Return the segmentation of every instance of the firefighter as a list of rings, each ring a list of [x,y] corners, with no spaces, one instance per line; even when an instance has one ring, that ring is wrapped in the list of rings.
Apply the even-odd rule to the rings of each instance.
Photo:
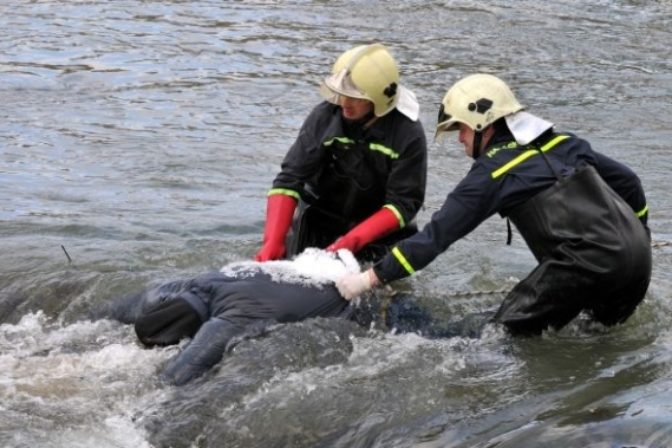
[[[417,232],[413,221],[424,200],[426,179],[427,154],[426,139],[422,125],[418,120],[419,106],[414,94],[400,84],[396,61],[385,46],[376,44],[358,46],[343,53],[335,62],[331,75],[322,80],[321,93],[325,100],[314,108],[303,124],[296,140],[289,150],[268,194],[263,244],[255,257],[256,262],[289,258],[309,247],[325,248],[330,251],[347,248],[363,260],[379,258],[392,243]]]
[[[447,91],[440,108],[436,134],[456,130],[466,154],[475,160],[465,179],[458,184],[421,232],[395,245],[390,253],[365,272],[346,275],[336,282],[344,298],[350,299],[377,285],[406,277],[424,268],[453,243],[469,233],[490,216],[497,213],[513,222],[538,262],[536,268],[513,288],[494,315],[494,321],[502,324],[513,334],[538,334],[549,328],[560,329],[584,310],[595,320],[607,325],[625,322],[645,296],[651,275],[651,251],[646,198],[639,179],[630,168],[592,149],[588,142],[570,133],[556,131],[552,123],[525,111],[505,82],[493,75],[475,74],[461,79]]]

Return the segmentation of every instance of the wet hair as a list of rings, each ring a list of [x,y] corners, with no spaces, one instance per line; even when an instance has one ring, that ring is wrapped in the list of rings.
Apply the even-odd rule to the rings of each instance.
[[[140,341],[147,346],[164,346],[178,343],[180,339],[193,336],[202,324],[202,320],[199,314],[191,305],[188,301],[183,298],[179,297],[177,299],[162,301],[145,311],[137,319],[135,323],[135,331]]]

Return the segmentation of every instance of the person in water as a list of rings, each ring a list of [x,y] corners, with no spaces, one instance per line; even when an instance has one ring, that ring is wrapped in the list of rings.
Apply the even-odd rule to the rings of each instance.
[[[333,66],[332,74],[324,79],[320,90],[325,100],[316,106],[303,123],[298,137],[287,153],[268,194],[263,244],[254,258],[258,261],[276,260],[296,255],[308,247],[324,248],[328,250],[349,249],[361,260],[375,260],[386,252],[389,245],[418,231],[413,221],[424,201],[426,182],[427,160],[426,136],[419,120],[419,106],[414,94],[400,84],[397,63],[386,47],[378,43],[354,47],[341,55]]]
[[[188,279],[168,282],[124,299],[125,303],[115,305],[117,319],[134,325],[139,340],[147,347],[173,345],[185,338],[192,338],[181,352],[166,365],[160,375],[163,380],[175,385],[182,385],[202,375],[218,362],[235,341],[247,335],[259,333],[260,329],[272,323],[296,322],[313,317],[352,317],[351,304],[342,298],[334,285],[334,279],[346,273],[360,272],[359,264],[350,251],[342,250],[332,253],[315,249],[308,249],[291,261],[255,262],[243,262],[226,265],[221,271],[208,273]]]
[[[398,333],[414,332],[429,338],[442,338],[456,336],[478,337],[480,330],[480,321],[463,321],[446,323],[436,319],[411,296],[395,293],[394,298],[371,295],[364,301],[354,303],[344,299],[335,287],[335,280],[348,273],[360,272],[360,266],[351,252],[344,249],[333,252],[309,248],[292,260],[261,262],[248,261],[229,264],[218,271],[207,273],[190,278],[166,282],[141,292],[113,300],[92,311],[92,319],[111,318],[127,324],[133,324],[139,341],[147,347],[175,345],[184,339],[190,339],[179,354],[170,360],[160,373],[160,379],[175,385],[182,385],[204,374],[222,358],[242,338],[258,336],[271,324],[296,322],[315,317],[334,317],[350,320],[365,328],[377,328]]]
[[[597,322],[609,325],[624,322],[643,299],[650,281],[652,262],[646,198],[639,179],[628,167],[592,149],[588,142],[570,133],[556,131],[553,124],[525,111],[505,82],[493,75],[475,74],[461,79],[447,91],[440,108],[436,133],[459,130],[459,141],[474,162],[468,174],[455,188],[422,231],[398,243],[386,256],[365,272],[347,274],[336,283],[344,298],[351,299],[379,284],[386,283],[411,275],[425,267],[454,242],[468,234],[487,218],[497,213],[514,223],[538,262],[538,266],[509,293],[494,316],[494,321],[503,324],[512,334],[537,334],[550,327],[558,330],[584,310]]]

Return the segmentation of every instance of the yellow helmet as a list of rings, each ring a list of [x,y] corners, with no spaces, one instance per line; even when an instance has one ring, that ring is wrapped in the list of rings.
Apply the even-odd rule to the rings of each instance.
[[[482,131],[488,126],[500,118],[516,113],[524,108],[518,101],[506,83],[493,75],[485,74],[474,74],[463,78],[454,84],[447,92],[443,99],[440,107],[437,127],[435,136],[447,131],[456,130],[459,123],[463,123],[475,131]]]
[[[324,79],[321,91],[323,96],[330,102],[337,102],[337,95],[369,100],[374,104],[374,114],[380,117],[390,112],[397,104],[400,95],[399,74],[396,62],[386,47],[381,44],[359,45],[343,53],[336,61],[332,69],[332,74]]]

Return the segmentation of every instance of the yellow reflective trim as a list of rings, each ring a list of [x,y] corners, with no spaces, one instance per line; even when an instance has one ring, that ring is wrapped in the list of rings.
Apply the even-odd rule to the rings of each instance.
[[[381,144],[375,143],[370,143],[369,148],[370,149],[374,151],[378,151],[388,156],[392,159],[396,159],[399,158],[399,154],[390,148],[387,147]]]
[[[353,144],[356,142],[355,141],[349,138],[345,137],[335,137],[330,140],[324,142],[323,145],[326,146],[330,146],[335,142],[333,141],[337,141],[343,144]]]
[[[541,152],[546,152],[554,147],[561,142],[569,138],[569,136],[567,135],[559,135],[541,147]]]
[[[539,150],[532,149],[524,152],[501,167],[491,173],[491,177],[495,179],[526,160],[531,157],[537,154]],[[554,138],[540,148],[541,152],[547,152],[561,142],[569,138],[569,135],[559,135]]]
[[[636,213],[637,217],[640,218],[647,214],[649,209],[648,205],[646,205],[643,209]]]
[[[399,158],[399,154],[397,152],[390,148],[378,143],[369,143],[369,149],[374,151],[378,151],[386,155],[392,159],[396,159]],[[338,142],[345,145],[355,144],[355,141],[347,137],[335,137],[327,141],[323,142],[324,146],[328,147],[334,144],[334,142]]]
[[[491,158],[495,156],[498,151],[505,149],[515,149],[519,146],[517,142],[516,141],[512,141],[505,144],[489,149],[486,154],[487,157]]]
[[[512,168],[533,156],[539,151],[535,150],[527,150],[501,167],[491,173],[492,178],[495,179],[503,174]]]
[[[405,227],[405,222],[403,218],[403,217],[395,205],[387,204],[383,206],[386,208],[393,212],[393,213],[397,218],[399,222],[399,227],[401,228]]]
[[[409,274],[413,274],[416,272],[415,271],[408,261],[397,247],[394,247],[391,252],[395,257],[397,260],[404,268]]]
[[[267,196],[277,195],[279,194],[289,196],[298,200],[302,199],[299,193],[293,190],[280,188],[273,188],[268,192]]]

